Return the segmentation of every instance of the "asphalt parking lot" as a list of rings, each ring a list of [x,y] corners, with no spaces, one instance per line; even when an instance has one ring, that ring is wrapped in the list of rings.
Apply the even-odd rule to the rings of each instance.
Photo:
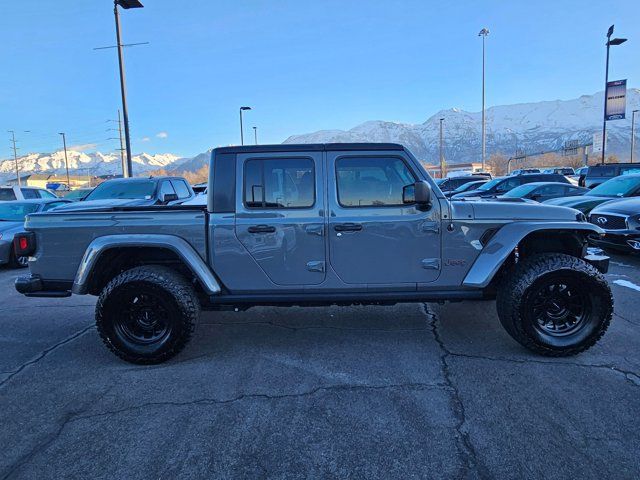
[[[492,302],[474,303],[295,309],[256,308],[243,313],[204,313],[194,342],[177,358],[160,366],[142,367],[124,363],[104,349],[93,326],[94,297],[75,297],[60,300],[23,298],[13,290],[13,278],[23,272],[0,268],[0,478],[319,478],[640,478],[640,258],[615,256],[608,275],[616,301],[614,322],[600,344],[574,359],[549,359],[530,355],[501,330]]]

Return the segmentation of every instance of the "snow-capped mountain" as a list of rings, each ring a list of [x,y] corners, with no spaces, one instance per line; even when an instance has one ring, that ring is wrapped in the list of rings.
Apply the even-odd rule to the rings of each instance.
[[[73,174],[88,175],[94,176],[116,174],[121,174],[122,170],[120,154],[116,152],[104,154],[99,152],[88,153],[71,150],[67,150],[69,172]],[[21,175],[44,173],[53,174],[62,174],[66,173],[64,151],[60,150],[53,153],[32,153],[18,158],[18,166]],[[134,172],[139,173],[164,168],[169,168],[181,158],[172,154],[158,154],[152,155],[143,153],[133,156]],[[15,178],[15,159],[0,160],[0,183]]]
[[[530,154],[562,148],[567,140],[578,140],[582,143],[591,142],[593,134],[602,130],[604,93],[600,92],[593,95],[584,95],[576,99],[548,101],[491,107],[486,110],[487,142],[487,156],[499,152],[510,156],[518,149]],[[382,121],[368,121],[349,130],[326,130],[288,137],[284,143],[371,142],[391,142],[405,144],[419,159],[436,164],[439,153],[439,119],[444,118],[444,132],[445,156],[448,162],[464,162],[479,161],[481,154],[481,112],[469,112],[453,108],[437,112],[421,124],[411,124]],[[623,158],[628,158],[630,149],[631,111],[640,108],[640,89],[627,89],[627,120],[608,121],[607,154],[614,153]]]

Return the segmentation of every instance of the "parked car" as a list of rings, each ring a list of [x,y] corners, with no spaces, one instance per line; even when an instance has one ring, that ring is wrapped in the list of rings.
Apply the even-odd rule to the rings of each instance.
[[[555,168],[544,169],[542,173],[547,173],[551,174],[552,173],[559,174],[567,176],[571,176],[575,175],[575,172],[573,168],[569,167],[553,167]]]
[[[605,182],[582,195],[578,196],[562,197],[546,201],[545,204],[562,206],[577,209],[587,215],[594,208],[599,205],[614,199],[632,197],[640,195],[640,174],[631,174],[613,178]]]
[[[490,180],[488,178],[483,180],[478,180],[462,184],[459,187],[452,191],[444,192],[445,196],[449,198],[453,195],[467,191],[476,189]]]
[[[142,177],[111,179],[100,184],[81,201],[62,207],[66,210],[79,210],[93,207],[98,208],[109,206],[131,207],[136,206],[169,205],[181,203],[194,197],[195,195],[191,187],[183,177],[171,177],[161,176],[159,177]]]
[[[554,198],[570,196],[581,195],[589,191],[588,189],[561,182],[533,182],[516,187],[498,198],[517,199],[529,199],[538,202],[542,202]]]
[[[203,183],[196,184],[192,186],[192,188],[195,194],[200,194],[205,192],[207,188],[208,184],[207,182],[203,182]]]
[[[529,168],[525,169],[517,169],[511,172],[509,176],[528,174],[541,173],[540,169],[534,168]]]
[[[479,174],[473,174],[471,175],[467,175],[451,177],[448,177],[441,179],[436,180],[436,182],[441,191],[446,194],[446,193],[451,192],[460,186],[468,183],[480,180],[489,180],[491,175]]]
[[[420,163],[405,147],[395,144],[339,144],[240,146],[213,149],[210,165],[212,203],[204,213],[201,207],[142,208],[65,211],[61,209],[27,217],[26,231],[16,237],[20,255],[29,255],[30,275],[16,279],[16,289],[25,295],[58,297],[89,294],[99,296],[95,311],[98,336],[113,353],[129,362],[146,364],[163,362],[181,351],[192,337],[201,309],[234,311],[262,305],[390,304],[394,303],[497,298],[497,313],[507,332],[523,346],[539,354],[557,357],[577,354],[593,346],[606,331],[612,317],[612,294],[605,276],[609,257],[590,255],[583,247],[587,237],[603,232],[571,209],[521,203],[479,202],[475,204],[447,201]]]
[[[93,187],[89,188],[80,188],[68,191],[63,196],[65,199],[73,201],[80,201],[84,199],[89,193],[93,191]]]
[[[465,198],[479,198],[488,199],[495,198],[508,192],[518,186],[534,182],[556,182],[568,184],[570,183],[566,177],[562,175],[552,174],[524,174],[512,176],[498,177],[480,186],[479,188],[456,194],[451,197],[454,201]]]
[[[640,197],[635,197],[619,200],[615,200],[607,202],[593,209],[589,216],[589,221],[594,224],[605,230],[606,234],[602,237],[596,237],[590,242],[605,249],[610,249],[626,253],[640,253]]]
[[[600,164],[588,167],[583,184],[579,184],[588,188],[593,188],[603,183],[612,178],[619,176],[633,174],[640,174],[640,164],[636,163],[615,163],[611,164]]]
[[[55,194],[48,190],[43,188],[26,186],[19,186],[16,185],[12,186],[4,186],[0,187],[0,201],[13,201],[18,200],[41,199],[54,199],[58,198]]]
[[[54,198],[56,199],[43,199],[0,202],[0,265],[9,264],[12,268],[27,267],[27,256],[16,255],[13,244],[13,239],[15,234],[24,230],[24,223],[26,215],[34,213],[43,212],[59,207],[69,202],[68,200]]]

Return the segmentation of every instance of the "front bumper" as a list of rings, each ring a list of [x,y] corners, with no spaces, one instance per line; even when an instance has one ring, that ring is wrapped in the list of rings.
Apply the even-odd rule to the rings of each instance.
[[[71,286],[69,282],[43,282],[40,277],[30,275],[16,278],[15,287],[18,292],[28,297],[37,297],[62,298],[71,296]]]
[[[608,230],[601,238],[590,238],[590,242],[599,247],[628,252],[635,252],[640,253],[640,233],[636,230],[624,230],[614,231]]]

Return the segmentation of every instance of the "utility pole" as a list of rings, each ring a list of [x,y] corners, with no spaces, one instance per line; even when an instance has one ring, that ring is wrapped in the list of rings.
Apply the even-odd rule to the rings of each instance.
[[[7,131],[12,134],[12,138],[14,157],[15,164],[16,174],[17,183],[19,187],[21,186],[21,182],[19,173],[19,169],[17,155],[17,150],[15,136],[15,131],[11,130]]]
[[[488,36],[490,32],[487,28],[483,28],[478,35],[482,37],[482,128],[482,171],[485,171],[486,153],[486,133],[485,110],[485,42],[486,36]]]
[[[254,139],[255,145],[258,145],[257,134],[257,126],[254,126],[252,127],[254,131]]]
[[[632,111],[631,135],[631,150],[630,163],[633,163],[634,154],[635,146],[635,116],[637,112],[640,112],[637,109]]]
[[[444,118],[439,118],[440,124],[439,142],[440,170],[441,178],[445,178],[446,173],[444,153],[443,146],[443,124]]]
[[[127,167],[124,156],[124,151],[125,151],[123,143],[123,136],[122,125],[121,112],[122,111],[118,110],[118,127],[120,146],[120,152],[121,160],[123,175],[124,177]]]
[[[70,180],[68,164],[68,160],[66,142],[66,136],[64,132],[62,132],[58,133],[62,136],[63,142],[65,161],[66,172],[67,184],[68,189],[70,190]]]

